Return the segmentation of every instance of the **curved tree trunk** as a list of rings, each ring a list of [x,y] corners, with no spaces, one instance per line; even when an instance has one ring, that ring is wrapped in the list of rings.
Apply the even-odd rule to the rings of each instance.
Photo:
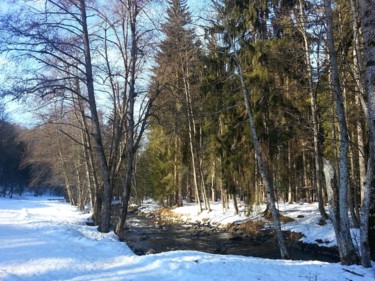
[[[338,67],[334,43],[333,23],[332,10],[332,5],[331,0],[324,0],[325,11],[327,27],[327,44],[329,52],[329,58],[331,73],[332,91],[334,95],[336,106],[336,110],[339,124],[340,138],[339,172],[339,185],[338,189],[339,211],[339,218],[335,227],[339,229],[336,233],[337,242],[339,249],[340,258],[342,263],[347,265],[354,264],[358,261],[357,255],[350,234],[350,227],[348,213],[348,203],[347,199],[348,191],[348,145],[349,145],[347,124],[345,118],[345,112],[341,90],[339,76]]]
[[[281,256],[284,259],[290,259],[284,239],[281,228],[281,224],[278,211],[276,207],[273,187],[265,168],[263,160],[263,156],[260,147],[255,126],[251,108],[246,87],[244,80],[244,77],[242,67],[239,61],[235,47],[234,48],[234,55],[237,62],[238,72],[241,84],[241,88],[243,95],[245,106],[248,114],[250,130],[252,135],[253,143],[256,155],[258,166],[259,172],[261,176],[265,189],[268,203],[271,209],[273,224],[276,234]]]

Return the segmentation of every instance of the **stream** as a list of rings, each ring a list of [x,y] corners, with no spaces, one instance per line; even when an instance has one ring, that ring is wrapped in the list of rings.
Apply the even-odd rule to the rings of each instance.
[[[244,235],[240,235],[221,229],[209,226],[196,225],[190,224],[160,224],[155,216],[150,218],[135,214],[130,214],[127,220],[126,236],[125,240],[130,248],[138,255],[142,255],[177,250],[195,250],[210,253],[221,254],[250,256],[274,259],[280,259],[280,253],[276,242],[272,235],[264,235],[255,238]],[[311,251],[301,250],[300,248],[289,244],[288,249],[290,255],[293,260],[318,260],[328,262],[340,262],[337,256]]]

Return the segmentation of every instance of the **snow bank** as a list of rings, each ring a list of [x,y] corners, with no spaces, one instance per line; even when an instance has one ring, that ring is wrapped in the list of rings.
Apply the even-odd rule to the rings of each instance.
[[[286,230],[301,233],[305,236],[300,240],[305,243],[316,244],[320,246],[324,246],[329,247],[337,245],[334,230],[332,223],[328,219],[323,226],[320,222],[320,216],[317,203],[311,203],[292,204],[282,203],[277,205],[281,214],[292,218],[295,221],[286,223],[282,225],[282,230]],[[209,212],[205,210],[201,213],[198,212],[198,208],[196,204],[187,204],[184,206],[173,209],[172,211],[180,215],[182,219],[188,222],[208,222],[213,225],[226,226],[229,224],[238,223],[250,220],[262,220],[262,216],[256,215],[264,211],[266,207],[264,204],[254,207],[253,215],[246,217],[246,208],[242,205],[239,206],[239,214],[234,215],[234,209],[230,203],[230,208],[224,212],[223,211],[220,203],[216,202],[216,203],[211,204],[211,211]],[[358,230],[352,229],[353,242],[358,243]]]

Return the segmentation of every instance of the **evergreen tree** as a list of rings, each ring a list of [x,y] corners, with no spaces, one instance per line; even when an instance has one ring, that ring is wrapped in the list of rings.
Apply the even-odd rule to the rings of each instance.
[[[231,58],[233,73],[238,76],[240,84],[239,86],[242,93],[253,144],[257,160],[258,167],[266,193],[268,206],[274,223],[274,226],[282,258],[289,258],[284,239],[281,230],[281,226],[277,209],[275,203],[275,196],[270,161],[270,157],[271,153],[270,149],[270,145],[261,148],[258,128],[255,122],[253,105],[252,104],[253,100],[250,96],[248,90],[248,85],[252,86],[257,82],[262,82],[267,79],[268,75],[267,71],[261,67],[257,67],[257,63],[261,64],[264,59],[261,52],[254,52],[254,47],[256,43],[262,44],[268,37],[268,31],[265,27],[266,18],[269,10],[266,5],[258,7],[256,2],[243,3],[245,2],[220,1],[220,3],[215,2],[218,19],[214,24],[215,32],[219,32],[222,36],[224,45],[228,47],[228,52],[227,56]],[[260,90],[266,105],[269,105],[269,89],[264,83]],[[265,118],[267,139],[269,139],[268,115],[266,111]],[[252,69],[252,75],[247,80],[245,75],[247,66]],[[247,61],[247,54],[253,54],[253,60]],[[256,93],[256,90],[251,88],[252,94]],[[257,54],[261,55],[258,58]]]
[[[195,38],[194,30],[189,27],[191,23],[191,17],[187,7],[186,1],[173,0],[168,2],[169,4],[166,21],[162,26],[162,30],[166,38],[159,44],[159,51],[156,57],[157,65],[154,70],[154,81],[160,84],[164,85],[164,89],[156,101],[154,109],[158,121],[165,129],[167,134],[172,134],[172,142],[174,147],[171,161],[174,161],[174,179],[175,189],[178,190],[178,204],[182,205],[182,178],[184,177],[183,158],[188,158],[188,170],[191,170],[192,182],[194,187],[195,199],[198,203],[201,211],[201,205],[200,201],[202,196],[205,202],[206,208],[209,209],[207,196],[205,196],[204,179],[202,168],[202,158],[199,154],[199,140],[200,134],[199,127],[203,125],[197,118],[197,112],[199,109],[199,92],[197,88],[198,79],[197,75],[198,71],[197,63],[199,55],[199,43]],[[184,147],[189,147],[190,154],[188,157],[184,152]]]

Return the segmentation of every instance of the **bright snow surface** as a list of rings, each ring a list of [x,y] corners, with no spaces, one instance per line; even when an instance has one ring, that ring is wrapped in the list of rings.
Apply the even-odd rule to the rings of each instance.
[[[373,269],[365,269],[360,266],[344,266],[315,261],[291,261],[275,260],[238,256],[223,256],[191,251],[177,251],[145,256],[136,256],[125,243],[119,242],[117,238],[113,233],[103,234],[98,232],[95,227],[87,226],[85,223],[90,214],[83,214],[67,203],[52,201],[45,198],[39,199],[34,198],[18,199],[6,199],[0,198],[0,280],[97,280],[187,280],[191,281],[224,280],[286,280],[290,281],[297,280],[375,280]]]
[[[303,203],[295,204],[281,203],[277,206],[282,215],[286,215],[296,221],[283,224],[282,229],[301,233],[305,236],[301,240],[306,243],[313,243],[322,246],[330,247],[337,245],[333,226],[330,220],[327,220],[324,225],[320,224],[319,225],[320,215],[317,202],[313,203]],[[215,203],[210,205],[211,209],[211,212],[204,211],[198,215],[198,207],[194,204],[186,204],[182,207],[176,208],[173,211],[178,214],[180,214],[182,219],[188,222],[209,222],[213,225],[224,226],[225,228],[228,224],[256,219],[263,219],[258,215],[265,210],[265,204],[254,206],[254,212],[250,217],[246,216],[246,208],[244,205],[240,205],[238,214],[234,216],[234,209],[232,204],[230,204],[229,208],[224,214],[220,203]],[[353,242],[357,247],[359,244],[359,233],[353,229],[352,234]],[[148,207],[151,211],[158,207],[146,201]]]

